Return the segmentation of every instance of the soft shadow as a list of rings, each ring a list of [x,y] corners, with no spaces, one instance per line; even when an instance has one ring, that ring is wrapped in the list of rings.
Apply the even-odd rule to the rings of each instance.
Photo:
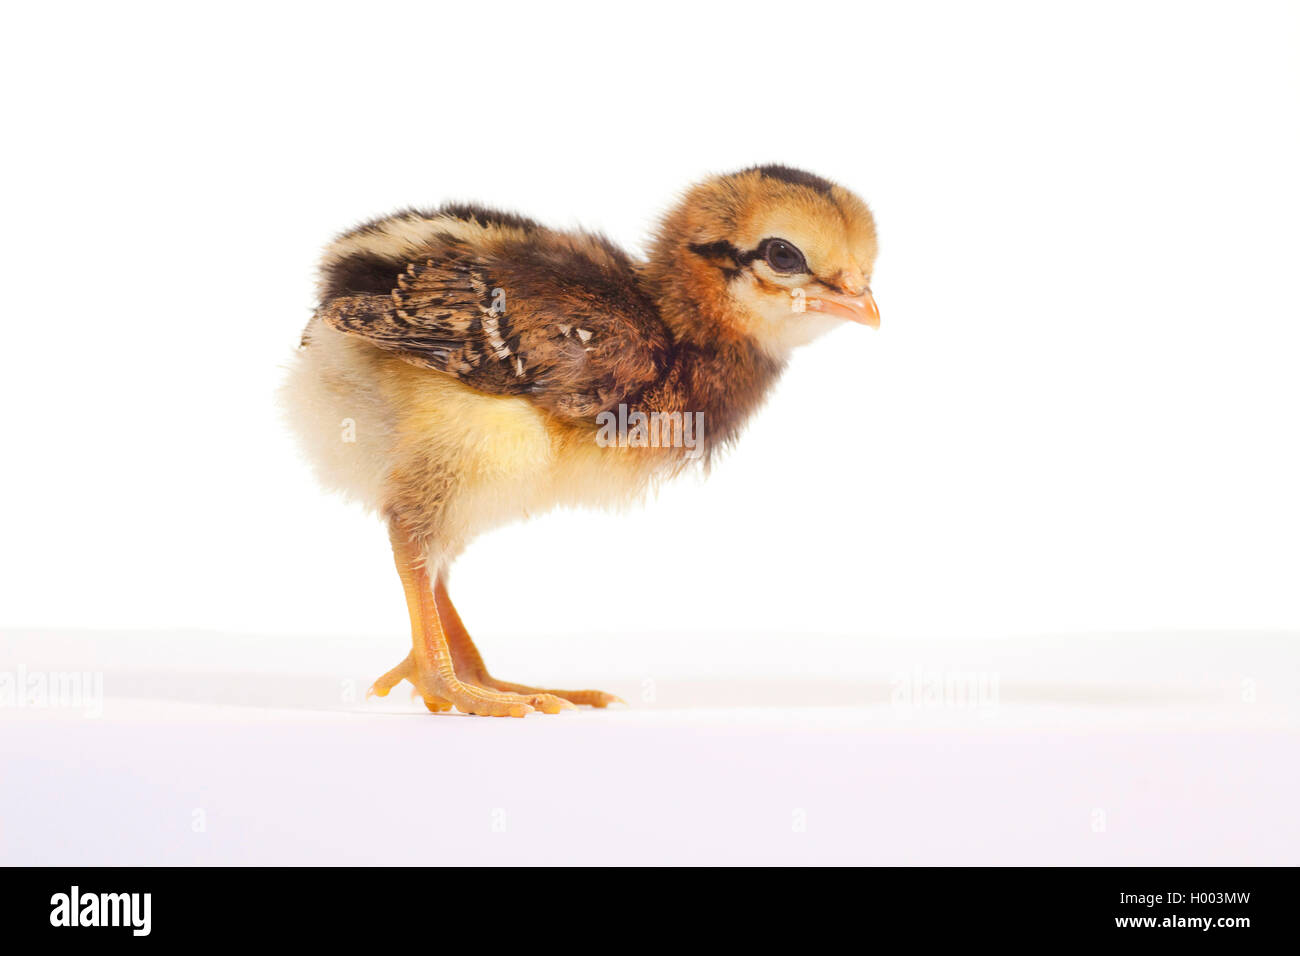
[[[376,713],[406,713],[410,687],[400,684],[386,703],[365,705],[366,680],[284,674],[210,673],[108,672],[105,676],[105,697],[225,706],[345,713],[365,708]],[[894,707],[901,689],[889,680],[833,681],[794,678],[786,680],[709,680],[657,681],[652,689],[638,682],[597,682],[601,688],[622,696],[635,710],[795,707],[803,708]],[[1174,708],[1222,700],[1222,693],[1213,688],[1196,689],[1126,684],[1113,685],[1052,682],[1003,682],[983,688],[983,700],[1003,707],[1021,704],[1035,706],[1056,705],[1086,708],[1123,707]],[[919,687],[906,699],[910,706],[927,707]],[[418,703],[410,703],[410,713],[425,713]]]
[[[328,677],[278,674],[220,673],[107,672],[104,678],[104,692],[107,699],[119,698],[252,708],[344,712],[354,711],[364,699],[367,683],[357,680],[348,684],[343,680]]]
[[[692,681],[661,682],[655,689],[652,707],[703,709],[750,707],[890,707],[900,700],[909,706],[926,707],[923,688],[899,688],[891,681],[835,681],[792,679],[786,680]],[[1142,685],[1120,685],[1000,682],[996,687],[987,685],[981,689],[981,700],[1001,706],[1053,704],[1080,707],[1179,707],[1222,699],[1222,694],[1212,688],[1196,689]],[[638,698],[628,697],[633,704]]]

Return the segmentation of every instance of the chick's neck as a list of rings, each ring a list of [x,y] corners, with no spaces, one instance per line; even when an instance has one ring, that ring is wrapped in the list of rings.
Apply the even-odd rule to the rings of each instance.
[[[750,415],[758,409],[784,369],[785,362],[768,354],[749,336],[735,330],[741,327],[725,292],[697,299],[687,298],[680,288],[650,288],[673,342],[664,371],[658,382],[643,392],[635,406],[646,413],[703,413],[705,454],[711,454],[735,439]]]

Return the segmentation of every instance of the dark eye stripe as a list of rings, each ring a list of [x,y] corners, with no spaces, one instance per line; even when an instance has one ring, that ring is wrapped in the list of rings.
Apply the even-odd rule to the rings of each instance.
[[[725,259],[730,261],[731,267],[721,266],[728,279],[735,278],[742,269],[756,260],[767,258],[769,249],[773,243],[781,242],[799,256],[800,267],[792,272],[773,269],[786,275],[810,272],[802,253],[792,242],[775,237],[769,237],[762,240],[754,249],[742,251],[726,240],[719,240],[705,244],[693,244],[689,247],[692,252],[706,259],[713,260]]]

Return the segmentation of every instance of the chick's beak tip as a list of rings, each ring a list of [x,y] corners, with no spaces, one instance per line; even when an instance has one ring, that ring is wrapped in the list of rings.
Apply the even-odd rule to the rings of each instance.
[[[808,308],[875,328],[880,327],[880,316],[878,307],[871,292],[868,290],[859,295],[836,294],[832,295],[819,295],[808,300]]]

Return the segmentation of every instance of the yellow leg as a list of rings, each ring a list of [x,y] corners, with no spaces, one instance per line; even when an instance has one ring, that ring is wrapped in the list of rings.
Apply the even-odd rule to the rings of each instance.
[[[478,685],[468,673],[463,680],[456,672],[454,657],[439,617],[428,572],[409,535],[394,521],[389,527],[396,565],[403,584],[412,626],[412,651],[404,661],[381,677],[372,688],[373,693],[383,697],[402,679],[410,680],[431,711],[444,711],[452,707],[470,714],[522,717],[536,709],[550,714],[574,706],[566,700],[542,692],[521,694]]]
[[[411,653],[403,661],[376,680],[369,690],[368,695],[384,697],[401,681],[415,674],[414,658]],[[415,680],[413,684],[413,696],[420,696],[429,710],[433,712],[443,712],[451,709],[453,705],[448,701],[432,696],[424,696],[419,690]]]
[[[500,691],[528,695],[540,694],[554,696],[576,704],[602,708],[611,703],[624,703],[618,696],[595,690],[566,690],[544,689],[498,680],[490,675],[480,653],[477,649],[450,599],[444,579],[440,574],[435,583],[434,590],[435,606],[450,648],[457,673],[478,685]]]

